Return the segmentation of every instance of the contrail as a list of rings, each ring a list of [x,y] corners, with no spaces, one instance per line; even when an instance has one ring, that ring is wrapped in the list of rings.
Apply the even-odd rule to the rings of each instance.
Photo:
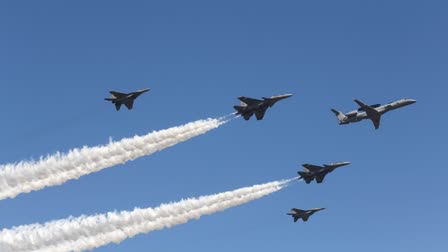
[[[204,215],[210,215],[217,212],[246,203],[278,191],[287,185],[292,180],[282,180],[253,186],[207,196],[182,200],[174,203],[163,204],[156,208],[149,208],[143,209],[137,208],[131,211],[112,212],[90,216],[84,216],[53,221],[42,224],[36,224],[20,226],[9,229],[3,229],[0,233],[0,252],[20,252],[24,251],[45,252],[80,251],[93,249],[111,243],[118,243],[135,235],[172,227],[199,218]]]
[[[59,152],[53,155],[44,158],[42,157],[37,161],[28,161],[11,164],[0,165],[0,199],[13,198],[21,193],[26,193],[44,188],[44,187],[58,185],[72,179],[77,179],[82,176],[138,158],[144,156],[148,155],[207,132],[218,127],[232,119],[224,118],[200,120],[164,130],[155,131],[142,136],[135,136],[131,138],[125,138],[119,141],[111,142],[103,146],[75,148],[64,154]]]

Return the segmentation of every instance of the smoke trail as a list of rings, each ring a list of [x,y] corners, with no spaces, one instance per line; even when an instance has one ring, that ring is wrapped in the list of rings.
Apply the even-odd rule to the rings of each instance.
[[[3,229],[0,233],[0,251],[10,252],[31,251],[51,252],[72,251],[81,251],[96,248],[111,243],[118,243],[133,236],[182,224],[194,219],[198,219],[204,215],[209,215],[233,207],[237,206],[268,195],[285,187],[290,180],[283,180],[239,189],[207,196],[183,200],[173,203],[163,204],[156,208],[141,209],[137,208],[132,211],[112,212],[105,214],[64,219],[45,223],[21,226],[10,229]]]
[[[25,193],[41,189],[48,186],[59,185],[71,179],[77,179],[82,176],[144,156],[148,155],[207,132],[218,127],[232,119],[220,120],[222,119],[208,119],[206,120],[200,120],[183,125],[159,131],[155,131],[143,136],[135,136],[131,138],[126,138],[116,142],[110,141],[107,145],[92,147],[85,147],[78,149],[73,149],[65,154],[57,153],[37,161],[21,162],[14,164],[0,165],[0,199],[13,198],[21,193]]]

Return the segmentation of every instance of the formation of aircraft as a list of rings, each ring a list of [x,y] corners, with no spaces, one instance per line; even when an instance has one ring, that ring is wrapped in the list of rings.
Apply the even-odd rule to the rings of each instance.
[[[416,100],[412,99],[403,99],[383,105],[380,104],[368,105],[356,99],[353,100],[359,105],[359,108],[346,114],[343,113],[334,109],[330,109],[337,117],[340,125],[358,122],[364,119],[369,119],[373,122],[375,129],[379,129],[380,125],[381,116],[389,111],[393,110],[416,103]]]
[[[383,105],[380,104],[368,105],[354,98],[359,108],[346,114],[331,108],[331,110],[337,117],[340,125],[358,122],[365,119],[370,119],[373,123],[375,130],[379,128],[382,115],[390,111],[416,103],[415,99],[403,99]],[[237,115],[241,115],[245,120],[249,120],[255,113],[256,120],[262,120],[268,108],[272,107],[278,101],[291,97],[293,94],[283,94],[260,99],[256,99],[242,96],[238,98],[242,103],[238,106],[234,106]],[[323,182],[325,176],[340,167],[345,166],[350,164],[350,162],[335,162],[337,163],[325,164],[321,166],[310,164],[303,164],[304,170],[298,172],[299,176],[298,179],[302,179],[309,185],[314,179],[318,184]],[[113,103],[118,111],[123,103],[130,111],[133,107],[134,100],[142,94],[151,89],[143,89],[129,93],[122,93],[114,91],[110,91],[112,97],[104,99]],[[314,208],[307,210],[292,208],[288,215],[292,216],[296,223],[300,218],[306,223],[310,216],[317,212],[326,208]]]
[[[129,109],[127,110],[131,110],[133,107],[134,100],[142,94],[150,90],[151,89],[141,89],[143,90],[138,90],[134,92],[128,93],[123,93],[115,91],[110,91],[111,97],[109,98],[105,98],[105,100],[110,101],[114,104],[115,104],[116,110],[119,111],[122,104],[123,106],[123,104]]]
[[[235,114],[240,114],[246,120],[248,120],[255,114],[257,120],[263,120],[266,110],[271,107],[277,102],[284,99],[288,98],[292,96],[292,94],[285,94],[283,95],[272,96],[268,98],[264,97],[263,96],[262,100],[251,98],[246,97],[242,96],[238,98],[242,103],[238,106],[234,106],[234,108],[238,112]]]
[[[294,222],[296,222],[300,219],[304,220],[303,221],[303,222],[307,222],[310,216],[317,212],[326,209],[324,208],[314,208],[307,210],[303,210],[295,208],[290,209],[292,210],[286,215],[291,215],[293,218]]]

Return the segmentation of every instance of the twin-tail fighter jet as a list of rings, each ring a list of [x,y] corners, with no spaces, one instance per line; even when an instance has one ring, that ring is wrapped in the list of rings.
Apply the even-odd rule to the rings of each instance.
[[[311,183],[314,179],[315,179],[317,183],[322,183],[325,177],[328,173],[330,173],[339,167],[348,165],[351,163],[349,162],[336,162],[338,163],[324,164],[323,166],[319,166],[310,164],[303,164],[302,166],[304,167],[304,171],[299,171],[298,174],[300,175],[299,179],[304,179],[307,184]]]
[[[294,222],[296,222],[300,219],[301,219],[305,222],[309,220],[307,219],[312,215],[317,212],[326,209],[324,208],[315,208],[307,210],[303,210],[295,208],[292,208],[290,212],[286,214],[292,216],[294,220]]]
[[[130,111],[133,107],[133,104],[135,99],[142,94],[150,90],[151,89],[144,89],[129,93],[123,93],[114,91],[110,91],[111,95],[111,97],[109,98],[105,98],[105,100],[110,101],[114,104],[115,104],[116,110],[119,111],[122,104],[124,104]]]
[[[263,96],[262,100],[251,98],[245,97],[243,96],[238,98],[241,102],[240,106],[234,106],[235,110],[237,110],[236,115],[240,114],[245,120],[249,120],[255,113],[257,120],[262,120],[264,116],[267,109],[272,106],[277,102],[281,100],[292,96],[292,94],[283,94],[285,95],[272,96],[268,98],[264,97]]]
[[[380,125],[381,116],[387,112],[396,109],[416,103],[416,100],[412,99],[403,99],[383,105],[379,104],[367,105],[360,101],[356,99],[353,100],[361,107],[359,109],[350,112],[344,115],[343,113],[331,108],[331,110],[337,117],[340,125],[358,122],[364,119],[369,119],[373,122],[375,129],[378,129]]]

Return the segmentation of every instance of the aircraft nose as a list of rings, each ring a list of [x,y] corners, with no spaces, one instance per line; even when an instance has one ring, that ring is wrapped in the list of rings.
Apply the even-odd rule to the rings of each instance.
[[[407,99],[407,100],[409,104],[413,104],[417,102],[417,100],[413,99]]]
[[[294,95],[292,94],[285,94],[278,97],[281,99],[285,99],[290,97]]]

